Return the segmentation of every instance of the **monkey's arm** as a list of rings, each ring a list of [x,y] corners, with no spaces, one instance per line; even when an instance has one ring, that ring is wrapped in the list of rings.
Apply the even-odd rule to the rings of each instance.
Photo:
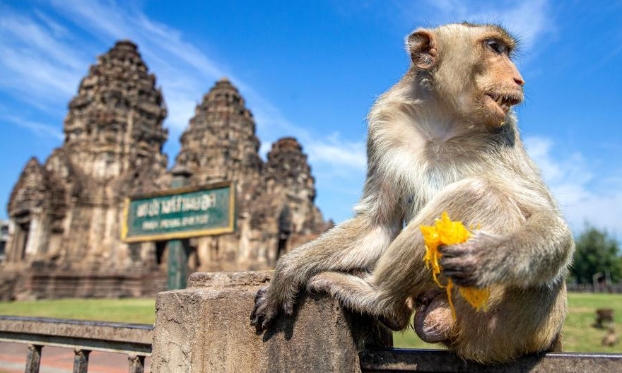
[[[371,181],[368,179],[365,194],[360,204],[355,217],[335,227],[315,240],[299,247],[282,257],[277,263],[273,277],[268,288],[259,291],[255,301],[255,307],[251,315],[251,323],[261,330],[267,328],[279,312],[292,313],[298,291],[313,275],[325,271],[333,271],[370,270],[401,228],[401,216],[395,213],[395,208],[383,193],[383,188],[368,187]],[[380,209],[393,209],[393,214],[384,214]]]
[[[444,274],[452,278],[456,284],[463,286],[485,287],[495,283],[521,287],[537,286],[550,284],[562,278],[572,258],[574,244],[571,232],[566,223],[554,207],[542,208],[532,213],[521,228],[511,234],[503,235],[494,235],[478,232],[464,244],[441,247],[442,256],[440,263]]]

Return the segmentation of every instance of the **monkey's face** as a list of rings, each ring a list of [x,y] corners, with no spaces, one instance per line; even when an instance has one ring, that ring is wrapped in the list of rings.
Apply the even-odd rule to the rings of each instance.
[[[511,52],[515,45],[514,40],[501,28],[494,26],[475,26],[466,24],[456,24],[433,30],[418,30],[410,36],[407,41],[415,69],[421,71],[427,71],[427,76],[431,76],[433,88],[441,102],[457,116],[469,122],[497,127],[505,122],[512,106],[519,104],[523,99],[523,90],[524,80],[510,58]]]
[[[460,47],[454,47],[454,52],[459,53],[462,57],[449,56],[445,61],[452,72],[446,70],[442,73],[444,77],[439,76],[440,80],[453,79],[452,83],[445,82],[444,89],[454,83],[456,92],[447,92],[457,98],[453,103],[457,113],[472,123],[478,123],[489,126],[498,127],[505,123],[511,107],[522,102],[524,80],[510,58],[511,46],[511,40],[504,35],[497,32],[467,29],[471,33],[463,38],[469,41]],[[451,47],[445,52],[452,52]]]
[[[510,47],[507,42],[497,36],[492,35],[478,41],[480,45],[479,60],[476,64],[474,76],[476,92],[476,98],[478,99],[482,118],[488,125],[498,126],[504,123],[511,107],[523,102],[523,86],[525,82],[510,58]]]

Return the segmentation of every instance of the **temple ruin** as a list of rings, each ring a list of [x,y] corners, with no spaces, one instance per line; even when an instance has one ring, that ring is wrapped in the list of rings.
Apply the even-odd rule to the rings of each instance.
[[[15,293],[24,292],[36,297],[77,296],[117,296],[154,294],[163,289],[167,256],[166,242],[125,243],[121,239],[124,200],[127,196],[169,189],[172,180],[167,157],[161,150],[169,135],[163,125],[167,112],[163,96],[134,43],[120,40],[112,49],[100,56],[80,83],[77,95],[71,100],[64,124],[65,141],[42,164],[34,157],[27,162],[11,194],[8,205],[9,231],[4,268],[6,273],[26,273],[30,277],[25,280],[19,276],[0,281],[0,287]],[[237,204],[237,229],[234,233],[191,238],[190,270],[242,270],[271,268],[280,254],[317,236],[329,227],[314,202],[316,190],[311,170],[301,146],[294,137],[283,138],[274,143],[265,163],[259,155],[260,142],[256,135],[254,119],[243,98],[231,82],[223,78],[203,97],[181,138],[181,148],[174,165],[190,171],[189,185],[199,186],[222,181],[232,181],[235,187]]]

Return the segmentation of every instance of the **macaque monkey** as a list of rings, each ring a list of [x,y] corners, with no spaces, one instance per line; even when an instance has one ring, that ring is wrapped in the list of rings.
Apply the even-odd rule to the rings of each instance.
[[[524,80],[511,59],[517,42],[500,26],[462,23],[417,30],[406,39],[412,63],[403,78],[376,101],[368,116],[368,169],[363,194],[352,219],[340,224],[313,241],[299,247],[279,260],[271,284],[258,292],[250,322],[259,329],[267,329],[279,313],[291,314],[299,288],[329,292],[351,310],[375,316],[394,331],[406,328],[414,311],[414,330],[425,341],[442,343],[463,358],[484,363],[504,362],[526,354],[559,349],[561,328],[567,311],[565,278],[574,248],[573,238],[537,168],[527,154],[520,139],[512,107],[522,102]],[[456,285],[491,289],[487,312],[476,311],[458,295],[452,296],[457,318],[452,317],[446,293],[438,287],[424,263],[425,246],[419,226],[432,224],[444,211],[467,226],[480,226],[466,243],[441,247],[441,279],[451,279]]]
[[[613,324],[608,327],[607,335],[606,333],[605,337],[602,339],[601,344],[603,346],[612,347],[619,343],[619,338],[616,332],[614,325]]]

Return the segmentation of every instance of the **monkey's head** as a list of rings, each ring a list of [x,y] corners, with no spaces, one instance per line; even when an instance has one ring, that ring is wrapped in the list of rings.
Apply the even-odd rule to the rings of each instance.
[[[516,41],[501,27],[494,25],[476,25],[464,23],[447,25],[432,29],[418,29],[407,37],[407,47],[412,60],[411,68],[418,83],[433,93],[433,97],[441,102],[444,107],[455,115],[472,123],[476,123],[497,127],[505,123],[511,107],[522,102],[524,80],[511,59],[512,53],[516,46]]]

